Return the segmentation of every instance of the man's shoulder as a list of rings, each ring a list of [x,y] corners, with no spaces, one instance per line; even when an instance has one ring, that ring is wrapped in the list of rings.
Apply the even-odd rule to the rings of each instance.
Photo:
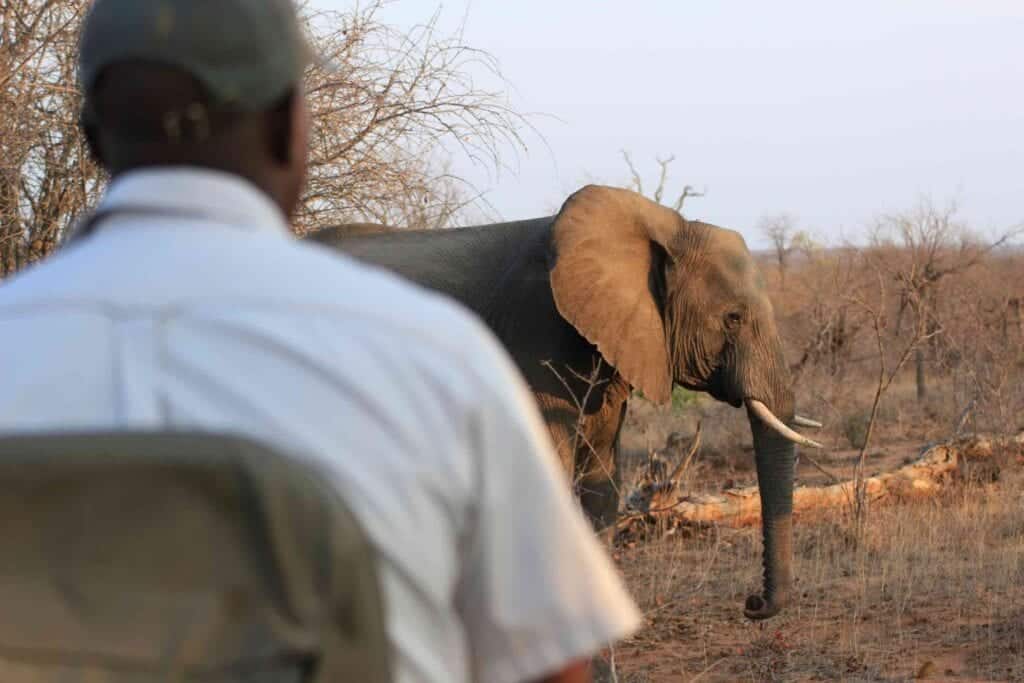
[[[142,237],[124,231],[119,234],[99,234],[92,240],[59,252],[7,280],[0,295],[0,305],[45,303],[53,301],[92,301],[129,307],[186,307],[196,304],[237,302],[243,309],[261,302],[296,309],[326,308],[379,321],[402,320],[407,324],[473,326],[473,315],[450,298],[417,285],[379,267],[368,265],[338,252],[300,240],[261,235],[241,237],[227,230],[207,233],[200,242],[182,238],[169,229]]]
[[[339,335],[372,338],[380,354],[407,353],[415,347],[419,358],[429,355],[434,366],[472,370],[474,375],[487,374],[494,363],[495,338],[477,316],[450,297],[413,283],[380,267],[369,265],[334,250],[295,239],[253,236],[244,238],[225,232],[207,234],[201,243],[193,244],[169,231],[145,236],[100,235],[25,271],[0,289],[0,318],[16,309],[33,314],[52,309],[57,302],[60,310],[81,305],[95,311],[172,312],[228,319],[267,314],[263,320],[273,326],[327,326]],[[142,269],[125,267],[131,261],[145,265]]]
[[[390,339],[392,343],[381,345],[391,352],[408,353],[415,347],[420,358],[425,353],[445,357],[448,366],[460,368],[479,378],[491,375],[501,351],[500,342],[476,314],[448,295],[434,291],[404,278],[382,267],[363,262],[332,249],[299,240],[290,240],[287,247],[278,252],[285,281],[278,284],[286,306],[293,301],[295,310],[301,315],[330,318],[342,328],[370,333],[377,340]]]

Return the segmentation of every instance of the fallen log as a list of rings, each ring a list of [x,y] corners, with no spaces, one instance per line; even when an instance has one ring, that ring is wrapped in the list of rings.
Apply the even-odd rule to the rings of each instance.
[[[1013,437],[973,436],[927,447],[916,460],[896,470],[865,478],[863,482],[866,499],[870,501],[905,501],[935,496],[947,482],[959,480],[997,480],[1001,468],[1012,459],[1024,457],[1024,432]],[[719,494],[689,495],[679,489],[674,481],[649,483],[629,496],[629,505],[637,512],[620,520],[617,529],[621,531],[641,520],[648,523],[670,520],[673,524],[715,524],[738,527],[759,524],[761,519],[760,500],[757,486],[727,490]],[[793,500],[794,516],[801,516],[851,505],[855,499],[855,481],[851,480],[824,486],[801,486],[794,489]]]

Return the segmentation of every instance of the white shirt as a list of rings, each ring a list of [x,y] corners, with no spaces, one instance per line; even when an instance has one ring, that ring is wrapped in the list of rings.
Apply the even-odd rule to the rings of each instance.
[[[215,172],[180,168],[133,172],[113,181],[101,208],[146,207],[197,214],[186,218],[126,213],[109,216],[92,236],[0,285],[0,432],[126,428],[215,429],[258,437],[291,454],[325,463],[379,550],[398,680],[405,683],[515,682],[537,678],[636,630],[640,614],[574,503],[526,384],[487,328],[450,301],[322,247],[294,239],[275,204],[244,180]]]

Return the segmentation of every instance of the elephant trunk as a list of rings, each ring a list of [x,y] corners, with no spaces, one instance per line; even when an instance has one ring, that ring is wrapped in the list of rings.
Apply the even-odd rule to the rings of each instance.
[[[748,596],[744,612],[749,619],[765,619],[775,615],[785,607],[789,600],[793,582],[792,567],[793,542],[792,505],[795,453],[795,445],[766,424],[752,411],[748,410],[754,445],[762,511],[764,581],[762,594]]]

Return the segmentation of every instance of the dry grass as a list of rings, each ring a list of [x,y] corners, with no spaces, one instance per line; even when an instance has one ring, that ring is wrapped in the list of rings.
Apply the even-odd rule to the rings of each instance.
[[[1024,473],[1008,472],[999,483],[956,487],[928,503],[872,508],[862,543],[852,543],[852,524],[841,510],[830,520],[798,524],[796,556],[796,597],[786,614],[759,625],[744,619],[740,608],[747,594],[759,585],[761,541],[756,530],[711,529],[618,550],[615,556],[648,621],[641,634],[617,648],[619,681],[754,680],[909,680],[919,674],[938,679],[975,680],[1024,680],[1024,515],[1020,492]]]
[[[618,680],[642,683],[677,681],[900,681],[917,679],[991,681],[1024,680],[1024,465],[1016,465],[994,483],[952,484],[940,497],[924,502],[872,506],[859,538],[850,510],[838,510],[829,518],[796,520],[795,597],[784,615],[756,624],[742,617],[743,600],[761,584],[760,530],[714,528],[689,531],[615,550],[615,558],[648,619],[638,636],[616,647]],[[942,342],[926,352],[927,395],[919,400],[913,362],[899,374],[882,398],[865,462],[867,476],[907,464],[928,444],[947,439],[960,429],[1009,434],[1024,430],[1024,322],[1005,313],[1016,292],[1022,258],[1016,251],[958,276],[959,298],[935,299],[943,330]],[[827,450],[802,456],[797,475],[800,484],[826,483],[827,477],[809,462],[808,455],[841,479],[853,476],[877,384],[879,349],[858,324],[842,293],[878,278],[858,253],[836,252],[793,266],[787,295],[772,291],[787,352],[813,351],[795,377],[800,412],[826,422],[815,436]],[[756,484],[749,428],[743,412],[701,397],[682,406],[657,408],[642,400],[632,400],[622,438],[625,488],[629,488],[651,447],[660,447],[673,430],[690,436],[701,420],[705,444],[683,487],[698,493]],[[900,304],[892,291],[879,293],[878,306],[889,312],[883,351],[897,357],[906,344],[894,324]],[[845,331],[844,346],[834,355],[815,341],[822,324]],[[907,255],[898,250],[879,254],[896,265]]]
[[[843,521],[801,527],[797,555],[798,597],[786,615],[762,626],[746,623],[739,610],[746,593],[758,584],[759,544],[755,531],[711,532],[694,539],[670,539],[620,553],[621,567],[648,617],[647,629],[621,650],[620,666],[628,672],[632,662],[653,681],[686,679],[717,663],[716,672],[704,676],[716,680],[898,680],[910,677],[929,661],[941,665],[944,675],[973,679],[1013,680],[1024,676],[1024,610],[1020,609],[1024,524],[1013,483],[994,490],[971,489],[954,493],[933,504],[875,510],[865,543],[855,550]]]

